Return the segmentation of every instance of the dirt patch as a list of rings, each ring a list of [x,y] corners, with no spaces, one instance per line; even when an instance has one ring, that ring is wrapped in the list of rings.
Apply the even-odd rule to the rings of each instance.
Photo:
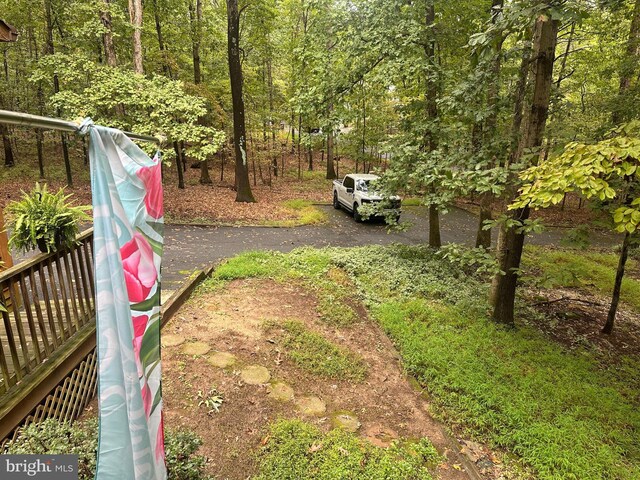
[[[618,307],[613,334],[608,335],[600,332],[606,321],[610,304],[610,299],[590,293],[583,292],[578,289],[558,288],[541,292],[529,292],[529,303],[545,315],[530,320],[536,327],[548,336],[569,349],[586,348],[594,349],[605,366],[618,361],[625,356],[640,357],[640,316],[621,305]]]
[[[299,285],[278,283],[266,280],[241,280],[231,282],[222,290],[201,296],[189,302],[163,330],[163,334],[179,335],[187,340],[207,343],[214,351],[231,353],[238,359],[233,366],[222,368],[213,367],[205,356],[185,356],[179,347],[166,346],[163,351],[165,417],[168,428],[185,427],[193,430],[205,440],[201,451],[210,459],[206,469],[220,478],[245,479],[256,473],[257,463],[256,454],[264,443],[270,441],[266,435],[268,423],[281,418],[300,418],[313,423],[326,431],[333,427],[332,417],[348,411],[362,424],[357,433],[364,438],[375,438],[378,444],[393,436],[410,439],[428,437],[448,459],[438,468],[439,479],[468,479],[456,452],[449,451],[449,442],[442,426],[429,415],[427,401],[410,384],[403,374],[398,355],[391,343],[378,326],[364,315],[360,321],[348,328],[336,328],[323,323],[317,310],[318,304],[315,296]],[[368,373],[364,381],[328,380],[300,369],[289,359],[276,330],[261,328],[265,321],[275,322],[292,319],[302,322],[309,329],[321,334],[328,340],[359,355],[366,363]],[[208,415],[195,399],[199,389],[205,391],[215,386],[224,396],[224,402],[217,414]],[[266,367],[271,375],[270,384],[247,385],[239,373],[250,364]],[[326,405],[326,411],[317,416],[305,415],[298,405],[314,396]],[[275,399],[272,391],[283,384],[292,388],[294,401]]]

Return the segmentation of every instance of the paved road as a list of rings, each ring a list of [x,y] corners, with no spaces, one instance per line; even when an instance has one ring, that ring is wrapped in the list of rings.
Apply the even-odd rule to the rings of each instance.
[[[428,240],[428,210],[424,207],[405,207],[401,221],[410,224],[408,230],[388,233],[384,223],[356,223],[350,215],[341,210],[337,211],[330,206],[318,206],[330,217],[326,225],[288,228],[260,227],[207,227],[167,225],[165,231],[165,253],[163,267],[163,286],[168,292],[176,289],[189,273],[197,269],[201,269],[218,261],[248,250],[266,249],[287,252],[300,246],[341,246],[345,247],[362,245],[399,243],[406,244],[420,244]],[[473,246],[477,225],[477,217],[465,210],[454,208],[441,217],[441,233],[443,243],[461,243]],[[558,245],[568,230],[564,229],[550,229],[542,233],[530,236],[527,242],[544,245]],[[590,239],[593,246],[604,247],[619,243],[616,235],[593,232]],[[20,261],[36,252],[15,255],[13,260]],[[495,243],[496,231],[492,236]]]
[[[287,252],[295,248],[307,245],[316,247],[331,246],[350,246],[393,243],[416,244],[425,242],[428,238],[428,226],[427,209],[422,207],[406,207],[401,221],[413,224],[407,231],[388,233],[384,224],[376,223],[357,224],[345,211],[337,211],[329,206],[320,206],[329,215],[329,221],[326,225],[289,228],[251,227],[221,227],[167,226],[166,231],[163,275],[165,287],[172,289],[189,271],[202,268],[219,260],[248,250],[265,249]],[[474,243],[478,217],[462,209],[452,208],[441,220],[441,233],[444,244],[454,242],[470,245]],[[540,234],[532,235],[528,240],[531,244],[558,245],[566,233],[566,229],[551,229]],[[609,246],[617,243],[616,236],[595,232],[591,236],[592,246]],[[492,232],[495,243],[496,232]]]

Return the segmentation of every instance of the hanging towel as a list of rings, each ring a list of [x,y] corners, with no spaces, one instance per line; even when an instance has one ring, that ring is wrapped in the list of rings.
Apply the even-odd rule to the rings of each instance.
[[[160,272],[163,245],[163,208],[160,157],[159,153],[152,159],[119,130],[96,126],[88,119],[80,129],[90,135],[91,184],[93,197],[97,340],[98,359],[99,435],[96,480],[165,480],[164,447],[161,383],[160,340]]]

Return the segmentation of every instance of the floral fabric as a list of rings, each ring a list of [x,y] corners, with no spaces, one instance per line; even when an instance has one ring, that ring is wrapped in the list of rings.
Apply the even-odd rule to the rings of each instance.
[[[94,221],[94,246],[99,393],[99,435],[97,480],[166,480],[162,411],[160,344],[160,270],[163,247],[163,204],[159,153],[152,160],[120,131],[85,123],[84,130],[90,133],[90,155]]]

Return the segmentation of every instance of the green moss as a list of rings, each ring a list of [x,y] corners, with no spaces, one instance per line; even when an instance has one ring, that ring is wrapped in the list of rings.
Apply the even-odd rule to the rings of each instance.
[[[296,420],[278,421],[271,426],[269,439],[259,455],[259,473],[254,480],[297,480],[301,479],[318,480],[350,479],[355,480],[431,480],[428,468],[436,465],[441,458],[431,443],[426,439],[411,443],[397,443],[386,449],[377,448],[360,439],[356,436],[336,428],[325,435],[315,426]]]
[[[309,330],[299,321],[286,321],[281,324],[273,322],[268,322],[265,327],[271,331],[279,327],[282,331],[282,344],[286,349],[286,353],[297,366],[313,374],[323,377],[334,379],[358,381],[362,381],[366,374],[366,365],[360,357],[346,349],[337,346],[319,334]]]

